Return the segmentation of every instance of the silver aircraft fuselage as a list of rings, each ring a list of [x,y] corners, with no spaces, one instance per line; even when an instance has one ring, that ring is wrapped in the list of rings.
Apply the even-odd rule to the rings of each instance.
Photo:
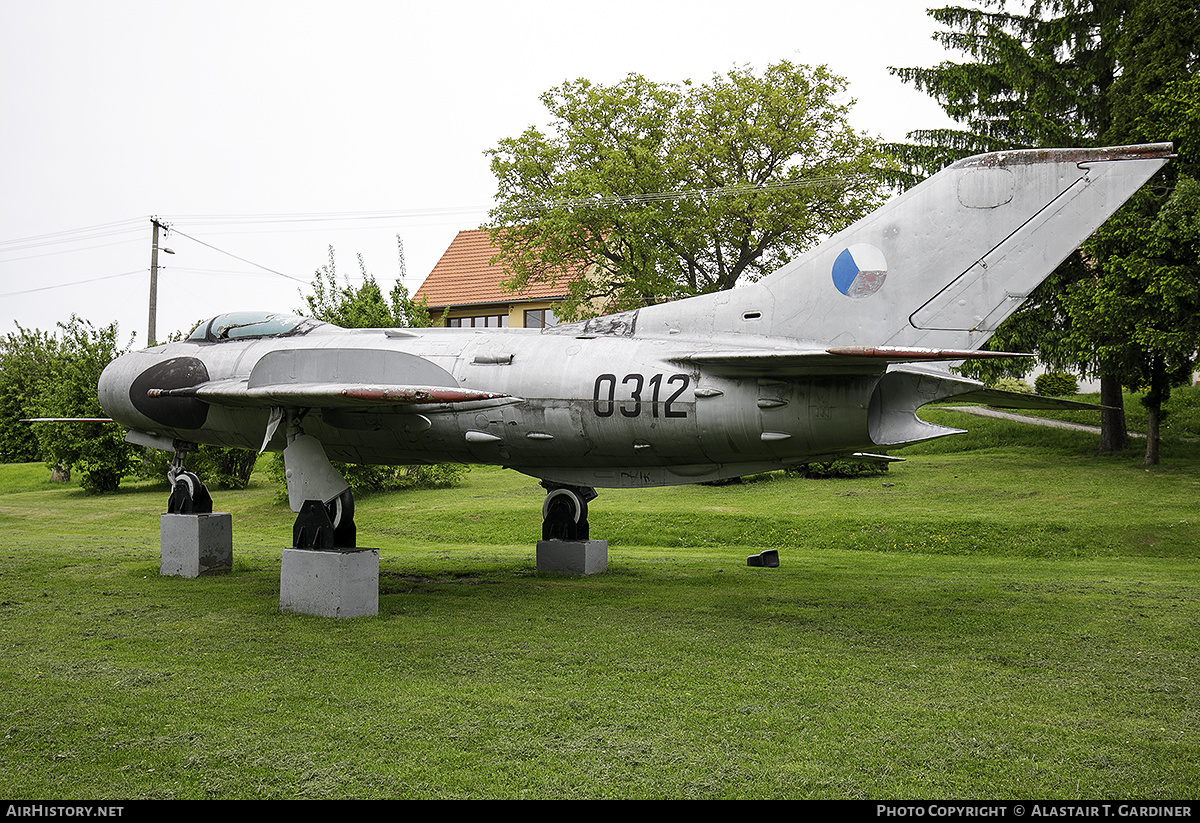
[[[954,431],[918,420],[918,407],[949,397],[1000,398],[934,364],[971,357],[1044,278],[1172,156],[1169,143],[1148,146],[996,153],[959,161],[765,278],[744,287],[547,329],[345,329],[288,316],[246,313],[215,317],[185,341],[127,354],[110,364],[98,386],[103,407],[137,442],[178,451],[189,442],[283,451],[299,434],[314,439],[337,461],[388,464],[454,461],[503,465],[555,483],[592,487],[651,486],[705,481],[848,456],[887,461],[887,450]]]
[[[414,384],[411,366],[421,359],[422,389],[467,390],[493,396],[420,402],[330,398],[304,415],[304,432],[320,440],[331,460],[377,464],[455,462],[505,465],[547,480],[600,487],[666,485],[741,475],[800,462],[813,462],[898,444],[872,438],[871,407],[885,365],[875,363],[863,374],[832,373],[792,377],[758,376],[751,367],[709,369],[687,358],[696,352],[695,341],[539,333],[533,330],[412,329],[399,336],[392,330],[349,330],[322,324],[297,337],[175,343],[125,355],[106,372],[99,388],[106,410],[126,428],[176,440],[260,449],[273,402],[300,408],[309,400],[288,398],[284,390],[256,405],[239,405],[234,398],[210,403],[200,394],[170,400],[131,396],[130,388],[141,375],[201,365],[209,383],[247,383],[263,358],[287,357],[316,363],[319,382],[357,386],[361,394]],[[265,444],[268,450],[283,450],[285,433],[280,427]],[[930,426],[925,435],[947,431]]]

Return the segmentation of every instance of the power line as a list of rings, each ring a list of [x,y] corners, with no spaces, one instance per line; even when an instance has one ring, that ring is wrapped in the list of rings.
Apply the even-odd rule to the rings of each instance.
[[[13,258],[1,259],[0,263],[9,263],[42,258],[60,254],[75,253],[126,244],[134,242],[142,242],[139,240],[122,240],[115,242],[77,248],[67,248],[19,257]]]
[[[227,225],[313,223],[406,220],[429,217],[442,217],[460,214],[485,213],[490,209],[491,205],[478,205],[402,210],[385,210],[341,212],[295,213],[236,214],[228,215],[179,215],[171,217],[174,222],[183,222],[193,225]]]
[[[146,269],[138,269],[131,271],[109,275],[15,291],[0,293],[0,297],[15,296],[43,291],[82,285],[138,274],[145,273]],[[181,235],[199,244],[243,262],[261,269],[271,275],[285,278],[308,286],[308,281],[288,275],[234,254],[172,228],[170,232]],[[244,276],[264,276],[253,272],[239,272],[231,271],[225,272],[183,268],[175,268],[179,271],[191,271],[195,273],[222,274],[230,274]]]
[[[697,197],[712,197],[850,184],[875,178],[868,174],[857,175],[812,177],[766,184],[739,184],[717,187],[631,194],[597,195],[529,203],[532,207],[541,208],[624,205],[669,201]],[[275,213],[219,215],[181,215],[173,217],[173,221],[208,226],[403,220],[428,217],[442,217],[460,214],[485,213],[493,207],[478,205],[425,209],[311,213]]]
[[[0,297],[5,297],[26,294],[54,289],[88,284],[132,275],[145,273],[145,268],[116,274],[108,275],[67,283],[56,284],[0,294]]]
[[[492,207],[475,205],[418,209],[301,213],[275,213],[216,215],[212,214],[184,215],[172,219],[171,231],[195,242],[276,276],[307,285],[307,281],[244,258],[180,231],[174,224],[181,222],[203,226],[245,226],[294,225],[294,229],[277,229],[273,231],[306,231],[302,224],[357,223],[376,223],[384,221],[408,221],[425,218],[442,218],[466,214],[485,213]],[[641,205],[692,198],[707,198],[821,186],[846,185],[872,178],[866,174],[851,176],[821,176],[761,185],[747,184],[676,191],[630,194],[597,195],[527,203],[526,207],[534,212],[555,208],[597,208]],[[144,218],[132,218],[92,226],[0,241],[0,255],[18,251],[65,245],[143,231]],[[76,249],[64,249],[3,260],[1,264],[56,254],[100,248],[120,243],[112,243]],[[130,274],[122,274],[10,293],[5,296],[87,283]]]
[[[128,219],[110,223],[76,229],[66,230],[4,241],[0,241],[0,253],[4,253],[42,247],[87,241],[140,231],[142,227],[141,219]]]
[[[235,270],[209,269],[175,265],[168,268],[160,265],[160,270],[167,270],[174,274],[186,274],[264,278],[272,278],[276,276],[274,273],[257,271]]]
[[[283,273],[262,265],[250,260],[239,256],[201,240],[172,227],[170,231],[220,253],[268,272],[287,279],[307,285],[308,281]]]
[[[597,195],[547,201],[529,204],[535,209],[599,207],[646,204],[692,198],[708,198],[753,193],[850,184],[863,180],[874,179],[871,175],[864,175],[814,177],[768,184],[741,184],[701,189],[692,189],[670,192],[655,192],[625,195]]]

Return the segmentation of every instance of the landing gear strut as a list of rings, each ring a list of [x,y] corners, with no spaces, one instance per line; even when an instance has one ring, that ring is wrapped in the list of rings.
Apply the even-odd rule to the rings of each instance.
[[[320,442],[315,438],[304,434],[300,424],[305,411],[292,411],[288,413],[287,447],[283,452],[290,507],[298,515],[293,528],[293,547],[299,549],[331,550],[356,548],[356,528],[353,520],[354,508],[352,493],[347,482],[329,461]]]
[[[541,485],[548,491],[543,503],[543,539],[537,542],[536,564],[539,572],[585,575],[601,573],[607,569],[607,541],[590,539],[586,504],[597,497],[597,492],[593,487],[565,485],[542,480]]]
[[[269,442],[277,425],[287,418],[286,447],[283,454],[290,509],[298,514],[293,529],[293,547],[283,549],[280,572],[280,610],[327,617],[358,617],[378,614],[379,592],[379,550],[357,548],[353,498],[348,483],[330,462],[319,439],[303,433],[301,425],[306,409],[272,410],[267,436]]]
[[[184,451],[176,451],[173,456],[167,477],[172,489],[168,502],[167,514],[209,514],[213,512],[213,501],[208,491],[196,474],[188,471],[183,467]]]
[[[177,441],[167,476],[172,489],[168,502],[167,513],[160,516],[160,575],[194,578],[198,576],[229,573],[232,568],[232,516],[228,513],[214,513],[212,497],[197,475],[186,470],[183,464],[185,452],[195,450],[195,445]]]

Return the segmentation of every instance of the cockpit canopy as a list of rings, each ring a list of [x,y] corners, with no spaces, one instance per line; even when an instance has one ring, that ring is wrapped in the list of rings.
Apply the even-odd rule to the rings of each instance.
[[[226,340],[268,338],[304,335],[324,323],[320,321],[288,314],[251,311],[225,313],[202,322],[188,335],[187,340],[194,342],[221,342]]]

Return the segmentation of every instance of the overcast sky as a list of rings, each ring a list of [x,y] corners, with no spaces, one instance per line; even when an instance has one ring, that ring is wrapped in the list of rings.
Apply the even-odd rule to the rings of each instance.
[[[159,256],[158,339],[210,315],[239,309],[293,310],[333,245],[340,273],[356,275],[359,252],[386,292],[397,277],[396,234],[405,242],[409,289],[414,292],[457,232],[483,222],[495,188],[484,151],[546,118],[538,96],[569,78],[612,84],[634,71],[660,82],[703,81],[743,64],[760,70],[776,60],[825,65],[848,79],[854,127],[897,141],[912,129],[946,125],[939,106],[888,74],[888,66],[929,66],[951,57],[930,39],[938,25],[926,15],[927,0],[669,2],[613,0],[596,4],[519,0],[434,4],[398,0],[276,1],[0,0],[0,112],[0,180],[4,193],[0,216],[0,335],[21,327],[48,329],[76,314],[102,326],[115,320],[141,347],[146,337],[152,214],[176,228],[162,243],[177,253]]]

